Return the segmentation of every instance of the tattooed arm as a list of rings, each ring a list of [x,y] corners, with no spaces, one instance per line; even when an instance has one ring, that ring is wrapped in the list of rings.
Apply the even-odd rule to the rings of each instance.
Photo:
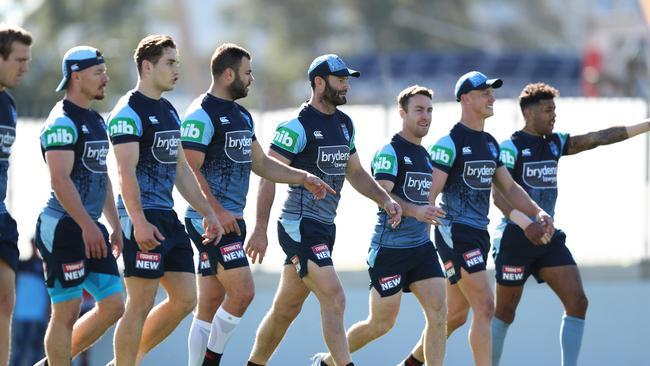
[[[611,144],[622,141],[640,134],[650,131],[650,119],[647,119],[642,122],[634,125],[613,127],[598,131],[588,133],[583,135],[571,136],[568,143],[568,155],[574,154],[603,145]]]

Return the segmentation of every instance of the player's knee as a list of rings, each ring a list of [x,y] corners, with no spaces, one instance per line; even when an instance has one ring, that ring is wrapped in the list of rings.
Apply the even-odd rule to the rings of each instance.
[[[11,314],[14,308],[15,300],[13,293],[10,293],[6,294],[0,295],[0,317],[9,317]]]
[[[384,317],[377,319],[372,319],[370,323],[370,329],[373,339],[380,337],[384,335],[390,331],[394,326],[396,321],[396,317]]]
[[[98,304],[98,309],[103,318],[109,323],[115,323],[124,314],[125,308],[124,304],[121,298],[111,298],[100,301]]]
[[[253,300],[255,295],[253,288],[242,288],[231,294],[228,294],[228,300],[233,306],[241,311],[245,311]]]
[[[180,311],[187,314],[189,313],[196,307],[197,301],[195,294],[189,294],[184,296],[177,298],[175,302]]]
[[[463,309],[458,311],[448,312],[447,317],[447,327],[452,329],[452,330],[457,328],[465,324],[467,320],[468,316],[468,309]]]
[[[327,296],[321,299],[321,307],[323,307],[329,311],[337,313],[343,314],[345,309],[346,303],[345,295],[342,289],[340,287],[338,291],[333,291]]]
[[[579,317],[580,318],[584,318],[586,314],[588,306],[588,299],[583,292],[575,297],[566,310],[567,314],[571,316]]]
[[[502,306],[495,308],[495,317],[504,322],[505,323],[510,324],[514,321],[516,314],[516,309],[512,307],[500,307]]]
[[[299,302],[285,302],[283,303],[275,303],[271,310],[271,316],[279,320],[284,323],[291,323],[299,314],[301,312],[303,303]]]
[[[493,300],[491,298],[483,300],[477,305],[475,309],[473,309],[475,317],[485,320],[491,321],[494,316],[495,308]]]

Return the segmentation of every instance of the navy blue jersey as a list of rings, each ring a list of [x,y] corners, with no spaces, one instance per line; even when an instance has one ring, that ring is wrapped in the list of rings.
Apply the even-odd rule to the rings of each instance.
[[[227,101],[206,93],[195,99],[187,111],[182,124],[181,140],[184,149],[196,150],[205,153],[205,157],[201,170],[209,185],[212,193],[225,209],[237,216],[242,216],[249,187],[252,157],[252,142],[256,140],[252,116],[247,110],[234,101]],[[192,219],[202,217],[190,206],[185,216]]]
[[[109,150],[109,146],[104,119],[94,110],[82,108],[67,100],[63,100],[57,103],[50,113],[40,133],[40,144],[43,155],[48,151],[63,150],[74,151],[74,162],[70,177],[80,197],[86,211],[94,220],[98,220],[101,215],[105,201],[108,179],[106,163],[106,157]],[[52,190],[46,206],[43,212],[54,217],[61,217],[66,213]]]
[[[449,135],[445,136],[429,148],[434,167],[443,171],[449,175],[442,192],[441,207],[447,214],[443,222],[465,224],[475,228],[485,230],[489,222],[488,216],[493,175],[503,163],[499,159],[499,145],[489,133],[473,130],[458,122],[451,130]]]
[[[557,188],[557,170],[560,157],[567,154],[569,135],[561,133],[553,133],[550,137],[534,136],[522,131],[517,131],[508,139],[501,143],[500,150],[500,159],[510,172],[513,178],[544,211],[553,216],[558,193]]]
[[[427,150],[419,144],[414,144],[395,134],[389,144],[384,145],[373,157],[372,174],[376,180],[386,180],[394,183],[391,193],[410,203],[417,205],[427,205],[429,192],[432,182],[432,164]],[[371,243],[372,247],[385,247],[402,248],[415,247],[429,242],[429,225],[419,221],[412,217],[407,216],[403,218],[399,226],[393,230],[389,221],[389,217],[383,209],[379,209],[377,222]]]
[[[354,129],[351,118],[339,110],[330,115],[322,113],[309,104],[304,104],[301,109],[297,118],[280,124],[277,129],[271,146],[272,150],[291,160],[291,166],[306,171],[319,177],[333,188],[337,193],[333,195],[329,194],[322,200],[315,200],[312,194],[301,185],[290,185],[287,199],[284,204],[281,215],[282,219],[295,220],[305,217],[311,218],[325,223],[333,223],[340,198],[340,192],[345,180],[346,169],[350,155],[356,153],[354,142]]]
[[[7,213],[5,202],[7,187],[9,160],[12,146],[15,140],[15,131],[17,115],[14,99],[12,97],[6,90],[0,91],[0,214]]]
[[[136,168],[136,175],[140,190],[141,198],[142,209],[154,209],[173,210],[172,192],[176,176],[176,165],[180,140],[180,119],[176,111],[170,102],[163,98],[157,100],[149,98],[138,91],[132,90],[120,99],[109,116],[108,133],[111,141],[114,145],[131,142],[139,142],[139,158]],[[118,207],[121,216],[127,215],[121,195],[118,199]]]

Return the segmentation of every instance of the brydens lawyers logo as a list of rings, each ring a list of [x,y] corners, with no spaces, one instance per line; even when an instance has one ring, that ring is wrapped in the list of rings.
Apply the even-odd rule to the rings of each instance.
[[[242,248],[241,242],[237,242],[221,247],[220,249],[222,256],[224,262],[227,262],[245,257],[245,254]]]
[[[503,280],[514,281],[522,280],[524,276],[524,267],[522,266],[511,266],[506,265],[502,266],[502,278]]]
[[[311,247],[311,248],[317,259],[320,260],[330,258],[330,253],[329,249],[326,244],[319,244],[317,245]]]
[[[135,266],[137,269],[152,270],[158,270],[160,266],[161,258],[161,253],[145,253],[138,251],[136,254],[136,261]]]
[[[85,271],[84,260],[82,260],[77,262],[67,263],[62,264],[63,272],[65,281],[72,281],[80,279],[84,277]]]
[[[383,277],[379,279],[379,283],[382,291],[386,291],[396,287],[397,286],[401,283],[401,275],[395,275],[387,277]]]
[[[210,265],[209,257],[207,252],[201,252],[200,255],[200,270],[212,268],[211,267],[211,263]]]
[[[464,260],[465,260],[468,267],[471,267],[479,264],[484,263],[483,257],[480,250],[478,249],[474,249],[472,250],[464,253],[463,256]]]

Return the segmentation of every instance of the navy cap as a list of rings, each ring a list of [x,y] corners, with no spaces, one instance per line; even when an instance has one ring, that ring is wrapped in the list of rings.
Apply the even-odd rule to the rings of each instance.
[[[56,89],[57,92],[65,89],[69,80],[71,73],[83,70],[90,67],[104,63],[104,59],[99,50],[93,47],[87,46],[78,46],[70,49],[64,55],[62,62],[62,68],[63,78]]]
[[[310,81],[314,80],[317,75],[323,77],[328,75],[360,77],[360,72],[348,68],[342,59],[338,56],[334,54],[326,54],[318,57],[313,60],[308,70],[308,77]]]
[[[502,79],[488,79],[488,77],[482,73],[477,71],[471,71],[461,76],[458,80],[455,86],[455,92],[456,100],[460,102],[460,96],[473,90],[481,90],[486,89],[490,87],[495,88],[500,88],[503,84]]]

